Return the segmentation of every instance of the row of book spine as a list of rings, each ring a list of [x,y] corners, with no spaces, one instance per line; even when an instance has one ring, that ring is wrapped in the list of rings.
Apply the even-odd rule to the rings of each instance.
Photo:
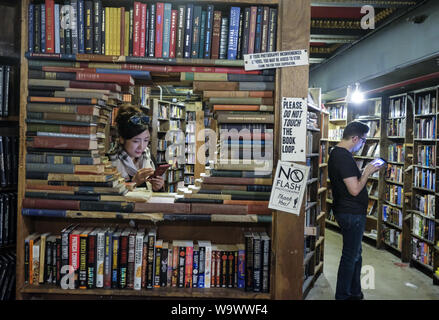
[[[16,271],[16,253],[15,249],[3,250],[5,251],[0,252],[0,301],[8,301],[15,300]]]
[[[394,185],[386,185],[385,188],[385,192],[386,200],[393,204],[402,206],[403,200],[403,187]]]
[[[432,117],[434,118],[425,118],[415,120],[414,133],[415,140],[416,139],[436,139],[436,117]]]
[[[434,191],[435,190],[436,182],[436,174],[435,170],[427,169],[416,167],[414,169],[414,186],[432,190]]]
[[[434,249],[427,243],[419,239],[412,237],[412,257],[413,259],[422,263],[426,265],[432,266],[433,262],[433,251]]]
[[[402,242],[403,236],[402,238],[402,233],[400,230],[392,228],[387,225],[386,224],[383,228],[383,238],[384,242],[393,247],[399,250],[402,250]]]
[[[417,103],[415,109],[415,115],[426,115],[435,114],[436,112],[436,92],[432,93],[430,93],[423,95],[419,95],[417,98]]]
[[[16,79],[18,72],[16,66],[4,65],[0,65],[0,117],[7,117],[11,115],[18,115],[18,100],[19,102],[18,94],[19,90],[16,89],[18,86]]]
[[[423,195],[419,194],[415,194],[414,203],[414,209],[421,212],[422,213],[428,217],[433,218],[435,217],[435,196],[430,194],[425,194]]]
[[[0,193],[0,247],[13,244],[16,242],[17,211],[17,193],[13,192],[8,193],[4,192],[5,193]]]
[[[405,105],[406,101],[406,97],[405,96],[397,98],[394,98],[390,100],[389,113],[389,119],[394,118],[396,118],[405,117],[406,113],[406,109]]]
[[[431,219],[426,218],[416,214],[414,214],[413,217],[413,221],[412,230],[413,234],[418,236],[429,241],[434,242],[435,236],[435,221]]]
[[[112,228],[95,228],[79,226],[67,226],[58,236],[47,233],[29,235],[25,241],[25,282],[33,285],[46,284],[61,284],[63,266],[72,266],[74,274],[74,288],[85,289],[101,288],[106,289],[131,289],[138,290],[165,287],[188,288],[239,288],[247,291],[268,292],[269,286],[271,239],[266,233],[245,232],[242,243],[234,245],[221,245],[206,241],[179,240],[165,241],[158,238],[156,229]]]
[[[177,5],[163,2],[149,3],[134,1],[133,6],[117,7],[110,7],[100,0],[68,0],[62,1],[46,0],[41,4],[30,4],[28,10],[29,52],[72,54],[80,53],[165,58],[242,59],[244,54],[276,51],[277,9],[266,6],[258,6],[244,7],[232,6],[226,9],[217,9],[212,5],[203,6],[190,3]]]
[[[418,145],[417,152],[417,164],[422,166],[433,167],[436,165],[436,146],[432,145]]]
[[[405,119],[401,119],[397,119],[388,120],[387,123],[387,136],[392,137],[400,137],[405,136],[406,127],[406,123]]]
[[[19,138],[16,136],[0,136],[0,183],[1,187],[8,187],[17,186],[18,182],[18,149]]]
[[[392,182],[403,183],[403,176],[404,172],[403,167],[399,165],[395,165],[389,164],[386,171],[386,179],[392,181]]]
[[[389,144],[388,149],[388,161],[403,163],[404,162],[405,154],[405,149],[403,144],[402,144],[392,143],[394,144]]]
[[[382,215],[383,220],[391,223],[401,228],[402,228],[403,214],[401,209],[395,208],[387,205],[383,205],[383,217]]]

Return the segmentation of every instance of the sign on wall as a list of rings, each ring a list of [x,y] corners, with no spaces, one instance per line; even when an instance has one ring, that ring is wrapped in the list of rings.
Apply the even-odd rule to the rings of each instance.
[[[306,157],[307,111],[307,100],[303,98],[295,98],[283,97],[281,103],[281,161],[287,161],[306,162]]]
[[[272,189],[269,204],[269,208],[294,214],[299,215],[308,179],[309,167],[303,165],[281,161],[279,159]]]
[[[288,51],[267,52],[263,53],[247,54],[244,55],[244,66],[246,71],[267,69],[274,68],[307,65],[309,64],[308,54],[308,50],[286,50]]]

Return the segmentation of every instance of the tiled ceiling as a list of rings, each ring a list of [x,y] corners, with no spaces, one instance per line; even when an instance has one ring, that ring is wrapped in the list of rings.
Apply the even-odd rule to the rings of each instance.
[[[338,52],[354,43],[370,33],[375,31],[385,24],[409,10],[415,6],[425,2],[424,0],[397,0],[389,1],[379,0],[375,1],[365,0],[329,0],[315,1],[311,0],[311,27],[310,50],[310,63],[315,65],[323,62]],[[362,18],[371,12],[369,11],[362,13],[362,7],[367,5],[373,7],[375,15],[375,29],[363,29],[361,25]]]

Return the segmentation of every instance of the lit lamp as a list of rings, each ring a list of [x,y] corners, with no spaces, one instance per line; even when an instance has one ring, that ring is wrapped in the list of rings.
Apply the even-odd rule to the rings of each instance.
[[[360,84],[358,82],[354,85],[356,85],[356,88],[354,92],[352,93],[351,102],[355,104],[359,104],[363,102],[364,102],[364,95],[360,90]]]

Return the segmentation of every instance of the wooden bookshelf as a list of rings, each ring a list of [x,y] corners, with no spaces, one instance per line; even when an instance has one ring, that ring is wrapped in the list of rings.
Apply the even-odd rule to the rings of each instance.
[[[370,161],[381,155],[382,151],[381,146],[383,127],[383,122],[380,116],[382,107],[382,98],[372,98],[365,100],[362,104],[348,103],[347,117],[352,121],[359,121],[369,126],[370,130],[367,136],[366,141],[362,148],[354,157],[361,171]],[[370,177],[366,186],[369,196],[369,201],[365,231],[365,236],[372,234],[380,234],[379,214],[380,210],[380,201],[379,197],[382,192],[382,183],[384,176],[382,171]],[[379,244],[376,237],[368,237],[377,247]]]
[[[184,164],[186,159],[185,155],[186,117],[185,105],[181,103],[172,102],[155,99],[152,100],[152,109],[151,152],[158,164],[162,164],[166,163],[171,164],[165,175],[165,185],[164,187],[166,192],[177,192],[178,187],[184,186],[184,172],[185,168]],[[171,150],[168,156],[166,150]],[[168,162],[166,159],[167,155],[169,158]],[[171,148],[169,147],[175,145]]]
[[[78,218],[64,218],[56,219],[44,217],[29,217],[18,215],[17,262],[17,282],[16,289],[17,299],[30,299],[37,296],[46,299],[66,298],[79,299],[87,296],[91,298],[102,297],[129,297],[150,299],[169,298],[211,298],[262,299],[302,299],[306,285],[303,281],[304,268],[303,263],[304,252],[303,243],[305,206],[298,217],[284,212],[273,212],[272,222],[269,226],[257,224],[251,228],[256,231],[268,231],[272,239],[272,255],[270,293],[264,294],[227,289],[193,290],[167,290],[136,291],[114,290],[78,290],[66,291],[58,288],[42,286],[29,286],[24,283],[24,239],[33,232],[59,232],[61,226],[76,222]],[[266,5],[278,8],[277,50],[282,51],[309,47],[310,21],[310,2],[306,0],[289,1],[285,0],[199,0],[193,2],[204,5],[211,4],[224,9],[236,4],[245,6],[254,5]],[[95,62],[140,65],[145,64],[193,66],[220,66],[243,67],[243,60],[234,61],[214,59],[164,59],[78,54],[69,57],[54,55],[35,55],[29,59],[82,62]],[[180,224],[168,223],[163,228],[162,233],[170,238],[210,239],[219,243],[238,243],[242,236],[242,224],[219,223],[218,225],[206,222],[200,225],[185,222]],[[26,156],[25,137],[26,100],[28,95],[28,59],[26,55],[28,44],[28,15],[27,10],[30,0],[23,0],[21,10],[21,49],[20,62],[21,66],[20,101],[20,151],[19,200],[18,209],[21,213],[21,201],[24,197],[25,185],[25,160]],[[278,105],[282,97],[299,97],[308,95],[308,66],[293,68],[281,68],[276,71],[275,86],[275,104]],[[125,6],[127,1],[108,0],[109,6]],[[280,116],[276,107],[276,124],[275,129],[279,127]],[[96,224],[100,225],[107,219],[97,219]],[[317,271],[323,270],[321,262],[317,267]],[[276,144],[274,150],[281,150]],[[274,164],[279,156],[275,155]],[[278,145],[279,139],[274,139]],[[291,87],[291,83],[298,84]]]
[[[0,259],[2,263],[2,277],[0,285],[0,292],[1,300],[7,301],[15,298],[13,283],[15,277],[15,269],[12,265],[16,263],[15,253],[17,249],[17,205],[19,146],[19,127],[18,123],[19,117],[20,57],[21,32],[20,27],[21,6],[20,1],[0,1],[0,9],[2,16],[2,34],[0,38],[0,157],[1,164],[0,183]]]
[[[438,132],[437,126],[438,122],[437,113],[439,109],[437,105],[438,97],[438,86],[416,90],[412,93],[413,107],[413,147],[412,151],[413,157],[412,162],[413,166],[411,183],[412,191],[410,213],[411,219],[406,223],[411,223],[409,231],[410,233],[409,243],[411,247],[411,265],[426,270],[432,276],[434,284],[439,285],[435,272],[439,267],[439,257],[435,247],[439,239],[437,230],[438,226],[437,221],[438,217],[438,199],[437,195],[438,175],[437,165],[438,157]],[[426,201],[426,206],[422,207],[420,201],[421,199]],[[437,210],[433,210],[432,206],[435,206]],[[435,131],[430,127],[434,125]]]
[[[321,185],[322,181],[326,183],[327,175],[327,167],[320,167],[321,160],[323,156],[321,148],[321,136],[327,136],[327,129],[328,125],[327,121],[324,117],[321,108],[317,106],[317,102],[320,107],[321,95],[320,88],[309,88],[309,99],[316,103],[308,103],[307,148],[306,153],[307,164],[310,168],[310,175],[307,182],[306,196],[307,202],[305,209],[306,214],[305,237],[305,247],[306,253],[304,257],[305,279],[303,288],[304,298],[314,283],[324,269],[318,267],[323,264],[324,251],[324,247],[323,243],[325,226],[323,217],[323,213],[326,209],[326,185]]]

